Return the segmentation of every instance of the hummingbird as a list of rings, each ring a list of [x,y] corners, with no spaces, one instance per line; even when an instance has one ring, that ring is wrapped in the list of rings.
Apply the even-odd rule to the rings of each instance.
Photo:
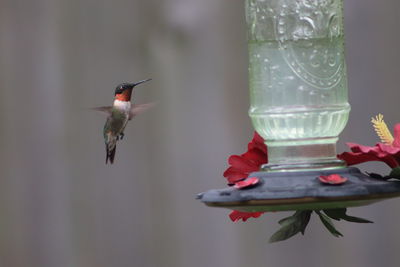
[[[134,83],[121,83],[116,87],[114,95],[114,101],[112,106],[95,107],[94,110],[102,112],[108,115],[103,132],[106,149],[106,165],[109,161],[113,165],[116,149],[116,144],[118,140],[122,140],[124,136],[124,131],[128,121],[135,117],[137,115],[143,112],[154,105],[153,103],[134,105],[131,103],[131,99],[134,87],[151,80],[151,78]]]

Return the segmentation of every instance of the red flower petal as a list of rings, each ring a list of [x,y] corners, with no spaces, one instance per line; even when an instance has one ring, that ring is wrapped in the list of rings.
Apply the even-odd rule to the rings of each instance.
[[[350,148],[352,152],[358,153],[362,152],[364,153],[368,153],[369,150],[374,148],[372,147],[364,146],[354,143],[346,143],[346,145]]]
[[[251,177],[241,181],[235,183],[234,187],[237,189],[242,189],[253,186],[259,183],[259,178],[255,177]]]
[[[237,169],[233,167],[229,167],[224,173],[223,176],[227,178],[228,182],[228,184],[232,185],[241,180],[245,179],[248,175],[248,173],[245,173],[240,170]]]
[[[255,171],[259,170],[261,165],[267,163],[268,161],[268,156],[262,151],[258,149],[250,149],[245,153],[241,156],[243,157],[251,162],[254,169],[254,171]]]
[[[370,161],[381,161],[393,168],[400,166],[400,147],[396,147],[383,144],[379,143],[373,147],[363,146],[358,144],[352,143],[346,143],[350,148],[352,152],[345,152],[339,155],[338,154],[338,158],[346,161],[347,165],[353,165]]]
[[[234,156],[230,156],[228,160],[228,163],[236,168],[241,170],[244,172],[251,172],[257,170],[257,167],[254,166],[251,161],[247,159],[243,156],[233,155]]]
[[[400,147],[397,147],[384,144],[380,143],[379,143],[375,146],[377,146],[381,153],[385,155],[388,154],[395,155],[399,153],[400,151]]]
[[[337,174],[330,174],[332,175],[324,176],[320,176],[318,177],[320,181],[321,182],[325,184],[336,185],[344,184],[344,183],[348,181],[348,178],[343,177]]]
[[[248,150],[253,149],[257,149],[261,150],[264,154],[267,154],[267,147],[264,142],[264,139],[256,132],[254,132],[254,135],[252,140],[248,145]]]
[[[379,159],[376,156],[367,154],[359,153],[347,152],[345,152],[337,156],[339,159],[344,160],[347,164],[349,166],[358,164],[371,161],[375,161]]]
[[[400,124],[396,124],[394,127],[394,140],[392,145],[396,147],[400,147]]]
[[[264,212],[244,212],[233,210],[229,215],[230,219],[234,222],[236,222],[242,220],[243,220],[244,223],[247,219],[252,218],[257,218],[261,216]]]
[[[248,151],[241,155],[233,155],[229,157],[228,162],[230,166],[224,173],[223,176],[228,180],[228,184],[232,185],[246,178],[252,172],[259,171],[262,165],[268,162],[267,148],[262,137],[255,132],[252,140],[248,145]]]

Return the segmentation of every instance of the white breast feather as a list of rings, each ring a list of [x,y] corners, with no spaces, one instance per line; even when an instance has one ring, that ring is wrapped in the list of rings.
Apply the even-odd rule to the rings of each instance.
[[[114,100],[114,107],[124,111],[126,112],[130,112],[131,107],[131,103],[128,101],[126,101]]]

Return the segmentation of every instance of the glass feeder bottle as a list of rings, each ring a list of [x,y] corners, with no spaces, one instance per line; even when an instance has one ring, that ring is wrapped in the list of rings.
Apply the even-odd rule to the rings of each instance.
[[[263,166],[264,171],[287,171],[344,168],[344,163],[336,158],[336,143],[339,135],[346,125],[350,109],[348,102],[348,95],[344,47],[343,14],[343,0],[246,0],[246,18],[248,29],[250,99],[249,114],[255,129],[266,141],[268,147],[269,163]]]

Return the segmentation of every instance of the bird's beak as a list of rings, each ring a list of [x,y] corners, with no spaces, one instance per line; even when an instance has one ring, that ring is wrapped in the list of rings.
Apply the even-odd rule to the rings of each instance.
[[[141,84],[149,81],[152,80],[151,78],[149,79],[143,80],[136,83],[131,84],[134,85],[131,87],[134,87]]]

